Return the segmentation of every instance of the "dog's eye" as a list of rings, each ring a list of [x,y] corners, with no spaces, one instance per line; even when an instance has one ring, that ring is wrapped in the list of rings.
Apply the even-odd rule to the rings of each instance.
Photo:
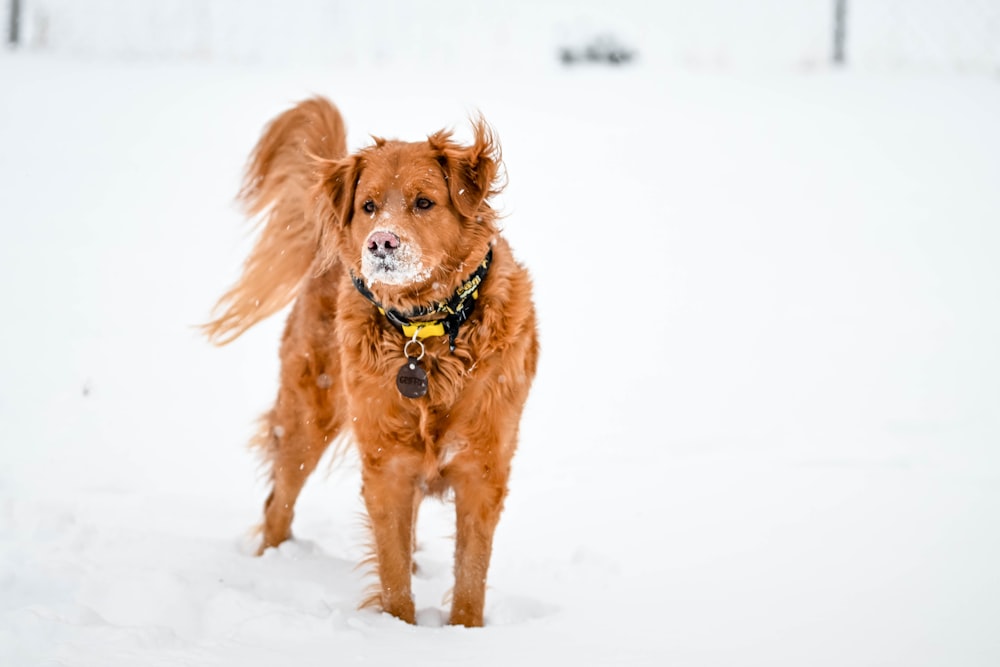
[[[418,197],[415,202],[416,208],[423,210],[428,210],[434,206],[434,202],[426,197]]]
[[[367,200],[362,206],[363,211],[370,214],[374,213],[376,209],[375,203],[371,200]]]

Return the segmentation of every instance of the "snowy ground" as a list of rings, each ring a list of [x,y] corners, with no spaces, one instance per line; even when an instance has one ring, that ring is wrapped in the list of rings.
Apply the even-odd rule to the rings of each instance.
[[[1000,665],[1000,158],[1000,84],[992,78],[840,73],[688,73],[644,65],[621,71],[555,69],[446,80],[420,73],[92,63],[4,54],[0,56],[0,458],[0,664],[15,666],[458,664],[825,665]],[[507,510],[498,533],[484,630],[441,627],[450,575],[449,508],[430,503],[422,514],[418,628],[355,607],[367,582],[354,567],[361,553],[357,469],[351,461],[310,482],[299,506],[295,541],[259,560],[248,555],[247,530],[257,521],[265,490],[243,444],[276,390],[278,317],[224,350],[209,348],[193,330],[237,272],[250,240],[232,201],[243,161],[265,120],[313,91],[327,94],[343,108],[355,148],[372,133],[415,139],[481,109],[499,131],[508,164],[507,233],[536,278],[544,357],[524,423]]]

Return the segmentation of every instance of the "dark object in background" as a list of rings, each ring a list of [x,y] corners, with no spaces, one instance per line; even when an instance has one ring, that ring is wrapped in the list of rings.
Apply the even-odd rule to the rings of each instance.
[[[834,5],[834,24],[833,47],[833,64],[841,66],[845,64],[846,58],[846,32],[847,10],[847,0],[835,0]]]
[[[9,5],[8,43],[12,46],[16,46],[20,40],[19,34],[20,20],[20,0],[10,0]]]
[[[594,63],[606,63],[617,66],[630,62],[636,55],[634,51],[623,45],[612,35],[599,35],[581,47],[573,47],[565,46],[560,48],[560,59],[563,64],[568,66],[573,64],[589,62]]]

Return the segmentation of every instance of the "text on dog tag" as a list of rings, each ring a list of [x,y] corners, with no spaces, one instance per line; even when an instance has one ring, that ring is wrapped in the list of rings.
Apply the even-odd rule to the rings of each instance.
[[[418,359],[413,357],[408,357],[406,362],[398,371],[396,382],[397,388],[402,395],[408,398],[419,398],[427,394],[428,380],[426,373],[419,363]]]

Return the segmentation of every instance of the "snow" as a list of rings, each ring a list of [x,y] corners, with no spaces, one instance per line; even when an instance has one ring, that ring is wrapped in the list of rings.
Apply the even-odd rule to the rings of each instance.
[[[369,288],[378,282],[390,285],[408,285],[421,282],[429,278],[431,271],[430,267],[425,267],[422,261],[422,248],[393,225],[384,224],[391,221],[391,216],[384,211],[380,217],[382,225],[373,229],[360,249],[362,274]],[[390,235],[399,240],[398,245],[393,252],[385,257],[378,257],[365,250],[373,238],[380,233]]]
[[[647,63],[621,70],[537,68],[481,78],[454,76],[440,90],[421,78],[371,66],[320,68],[72,60],[67,56],[0,54],[4,101],[0,108],[0,314],[0,665],[20,665],[409,664],[988,665],[1000,664],[1000,414],[1000,196],[1000,85],[987,76],[872,72],[691,70]],[[524,418],[508,504],[497,535],[483,630],[445,627],[453,529],[450,507],[427,502],[421,516],[416,628],[356,606],[370,580],[356,566],[365,552],[357,465],[351,454],[310,481],[296,511],[296,540],[255,559],[251,533],[267,491],[245,443],[276,392],[279,316],[227,348],[210,348],[194,329],[235,276],[253,240],[233,203],[244,159],[268,118],[313,92],[330,96],[343,110],[355,149],[375,135],[415,139],[448,125],[462,130],[470,106],[481,109],[503,144],[510,184],[500,201],[507,235],[535,278],[543,351],[538,379]]]

